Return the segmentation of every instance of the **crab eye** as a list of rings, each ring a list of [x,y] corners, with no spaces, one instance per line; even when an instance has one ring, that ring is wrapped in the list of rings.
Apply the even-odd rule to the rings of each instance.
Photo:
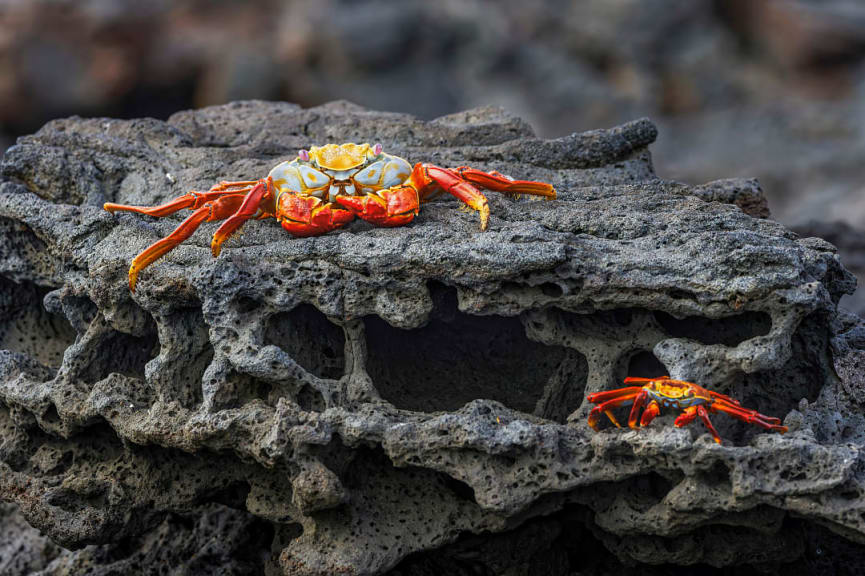
[[[376,143],[373,148],[373,154],[377,156],[381,154],[382,152],[382,146],[380,143]]]
[[[298,153],[298,157],[301,161],[308,162],[309,162],[310,158],[309,152],[305,149],[301,149]]]

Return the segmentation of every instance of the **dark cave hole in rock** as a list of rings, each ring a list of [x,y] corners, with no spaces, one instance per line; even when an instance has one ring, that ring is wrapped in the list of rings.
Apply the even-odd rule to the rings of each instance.
[[[564,358],[548,382],[543,396],[536,406],[535,415],[564,424],[571,413],[578,409],[583,401],[588,374],[588,363],[585,356],[578,351],[568,348]]]
[[[345,359],[344,355],[345,337],[343,329],[330,321],[327,317],[311,304],[302,304],[289,311],[277,313],[269,318],[267,322],[264,340],[266,345],[275,345],[281,348],[307,371],[321,378],[338,379],[343,375],[345,367]]]
[[[326,406],[325,400],[320,392],[308,384],[302,386],[296,395],[295,400],[299,406],[306,411],[321,412],[325,410]]]
[[[615,324],[621,327],[627,326],[633,321],[634,311],[630,309],[617,309],[607,312],[603,312],[600,314],[605,314],[611,318]]]
[[[706,481],[712,484],[729,484],[731,480],[731,473],[729,467],[722,462],[719,461],[714,463],[710,469],[702,473],[703,476]]]
[[[626,372],[621,377],[619,381],[622,382],[626,376],[652,378],[670,374],[665,366],[652,352],[646,351],[640,351],[633,355],[629,358]]]
[[[179,309],[165,319],[174,329],[163,345],[168,348],[167,353],[169,360],[160,366],[159,375],[154,378],[160,382],[158,386],[171,392],[162,394],[169,398],[178,400],[184,407],[192,409],[201,404],[203,400],[202,380],[214,356],[214,350],[209,337],[209,326],[204,319],[201,304]]]
[[[61,422],[56,406],[53,404],[49,404],[45,411],[39,416],[39,420],[44,423],[50,425],[59,425]]]
[[[401,552],[403,543],[410,543],[422,534],[434,536],[441,530],[440,515],[442,510],[452,510],[458,514],[460,510],[477,509],[473,490],[469,485],[446,474],[423,467],[408,465],[395,466],[381,447],[364,447],[355,450],[353,457],[345,466],[340,476],[344,487],[351,495],[352,509],[372,511],[365,514],[351,513],[348,541],[357,546],[369,546],[371,536],[375,545],[394,545],[397,553]]]
[[[75,455],[75,460],[83,462],[94,461],[106,461],[121,457],[124,453],[124,443],[110,424],[102,418],[97,418],[94,422],[82,430],[69,444]]]
[[[140,380],[145,380],[145,365],[159,354],[160,345],[154,325],[151,331],[141,336],[135,336],[118,331],[114,331],[102,338],[98,345],[98,350],[94,355],[92,361],[78,372],[78,376],[86,383],[92,384],[107,377],[110,373],[117,373]]]
[[[476,502],[475,497],[474,489],[467,484],[448,475],[444,475],[443,478],[444,483],[452,493],[453,492],[459,499],[471,502]]]
[[[260,303],[254,299],[247,296],[241,296],[235,303],[234,309],[240,314],[247,314],[253,311],[258,309],[260,307]]]
[[[563,293],[563,289],[559,284],[551,282],[547,282],[540,285],[540,289],[543,294],[547,296],[552,298],[556,298],[561,297]]]
[[[655,471],[651,471],[624,482],[621,492],[628,495],[632,506],[644,512],[664,499],[667,495],[684,476],[681,472],[677,471],[666,472],[663,474]]]
[[[790,357],[784,365],[776,369],[749,374],[738,373],[728,388],[720,391],[738,399],[743,406],[783,420],[790,411],[798,408],[799,402],[804,398],[811,402],[815,401],[821,392],[823,383],[833,381],[835,376],[830,345],[830,332],[824,328],[829,322],[822,313],[815,313],[804,318],[791,338]],[[753,425],[742,422],[727,415],[713,415],[712,420],[722,437],[738,445],[747,444],[757,434],[775,433]],[[839,442],[840,438],[825,438],[826,431],[817,426],[815,433],[819,441]],[[833,429],[831,435],[840,435],[840,431]]]
[[[62,304],[58,299],[59,308],[77,333],[84,334],[90,324],[94,319],[99,311],[95,303],[85,296],[66,295],[62,297]]]
[[[364,317],[368,353],[366,368],[380,394],[398,408],[422,412],[453,411],[476,399],[491,399],[524,413],[532,413],[544,393],[545,387],[567,354],[567,349],[559,346],[547,346],[527,339],[520,318],[497,316],[472,316],[458,311],[456,289],[430,284],[434,307],[428,323],[420,328],[407,330],[395,328],[377,316]]]
[[[249,482],[241,480],[235,480],[223,486],[214,492],[210,493],[203,501],[214,502],[233,508],[241,510],[246,510],[246,501],[251,489]]]
[[[228,409],[240,407],[254,400],[261,400],[271,406],[275,406],[278,398],[281,394],[276,386],[271,383],[244,373],[232,370],[222,382],[211,382],[211,386],[219,388],[213,399],[214,409]]]
[[[44,296],[52,289],[39,286],[32,282],[16,282],[0,276],[0,348],[31,356],[42,364],[56,370],[61,365],[65,350],[75,342],[76,332],[63,315],[48,312],[43,303]]]
[[[213,399],[215,409],[227,409],[239,407],[255,400],[260,400],[269,406],[275,408],[281,398],[293,399],[305,411],[323,412],[326,407],[326,400],[319,391],[309,385],[304,385],[294,393],[289,385],[267,381],[241,372],[232,371],[222,383],[218,385],[219,390]],[[212,386],[217,386],[217,382],[212,382]]]
[[[770,332],[772,323],[771,317],[767,313],[750,311],[728,317],[713,319],[697,316],[691,316],[680,319],[661,311],[655,311],[654,315],[657,321],[667,333],[671,337],[692,339],[706,345],[719,344],[732,347],[752,338],[766,335]]]

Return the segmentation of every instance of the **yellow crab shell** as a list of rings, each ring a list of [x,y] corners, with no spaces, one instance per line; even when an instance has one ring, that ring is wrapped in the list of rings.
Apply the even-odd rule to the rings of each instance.
[[[360,144],[346,143],[341,145],[331,144],[319,147],[311,147],[309,150],[310,157],[313,158],[318,166],[329,170],[340,171],[348,170],[361,165],[374,155],[368,143]]]

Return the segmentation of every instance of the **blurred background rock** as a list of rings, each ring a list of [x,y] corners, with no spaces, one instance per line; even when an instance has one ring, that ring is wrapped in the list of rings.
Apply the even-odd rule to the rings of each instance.
[[[845,263],[865,281],[865,3],[860,0],[440,0],[320,0],[243,2],[238,0],[0,0],[0,151],[53,117],[70,115],[165,118],[176,110],[250,98],[289,100],[308,107],[341,97],[371,108],[408,112],[427,119],[479,105],[498,104],[531,121],[539,135],[549,137],[616,124],[640,116],[650,116],[660,127],[660,137],[653,150],[657,172],[663,177],[694,183],[729,177],[759,177],[774,217],[805,235],[819,234],[840,246]],[[865,290],[861,289],[845,305],[865,314]]]

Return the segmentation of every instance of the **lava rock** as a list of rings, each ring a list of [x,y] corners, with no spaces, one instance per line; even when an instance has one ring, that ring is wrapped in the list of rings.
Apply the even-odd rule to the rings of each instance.
[[[101,566],[134,556],[146,565],[151,549],[127,543],[179,533],[171,558],[178,566],[199,556],[205,518],[219,518],[226,537],[209,542],[208,557],[241,561],[236,570],[303,575],[413,573],[460,564],[503,575],[511,564],[558,575],[587,568],[581,557],[609,565],[653,564],[758,567],[809,563],[817,542],[865,558],[865,477],[861,389],[853,367],[865,350],[861,321],[836,306],[856,285],[830,243],[801,237],[752,210],[759,186],[739,181],[692,187],[656,177],[648,149],[658,133],[649,120],[552,140],[536,139],[526,123],[496,108],[478,109],[428,122],[338,102],[315,108],[252,101],[176,114],[167,121],[69,118],[52,122],[8,151],[0,170],[0,498],[16,504],[27,522],[69,551],[68,563],[93,549],[110,550]],[[135,294],[127,288],[128,263],[140,251],[175,228],[181,215],[163,219],[102,211],[102,202],[153,205],[224,179],[254,179],[309,145],[353,140],[381,142],[390,153],[447,166],[467,165],[554,184],[559,194],[554,202],[489,194],[492,216],[487,232],[450,197],[427,203],[411,226],[382,230],[360,220],[319,238],[291,238],[272,220],[249,222],[215,260],[209,251],[212,223],[141,274]],[[735,396],[746,406],[783,418],[791,431],[780,436],[718,414],[714,421],[726,442],[720,447],[696,424],[681,430],[667,413],[643,430],[588,429],[586,393],[620,387],[625,376],[658,376],[665,373]],[[525,547],[503,560],[515,541]],[[243,531],[258,525],[253,543]]]

